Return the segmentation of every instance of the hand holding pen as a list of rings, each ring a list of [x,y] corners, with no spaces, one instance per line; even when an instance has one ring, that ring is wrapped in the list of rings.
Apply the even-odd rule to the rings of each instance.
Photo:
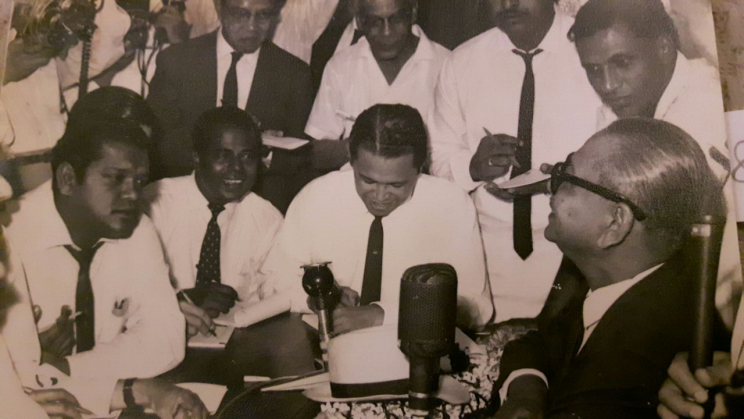
[[[204,335],[210,334],[216,337],[215,329],[216,327],[209,314],[204,310],[198,306],[193,301],[183,289],[177,292],[180,301],[179,306],[186,320],[187,326],[187,333],[189,337],[196,335],[197,333],[201,333]]]
[[[471,159],[469,168],[471,176],[474,181],[491,181],[508,173],[511,166],[519,168],[520,166],[516,158],[516,150],[519,145],[519,141],[514,137],[504,134],[493,134],[484,127],[485,136],[481,140],[475,154]]]

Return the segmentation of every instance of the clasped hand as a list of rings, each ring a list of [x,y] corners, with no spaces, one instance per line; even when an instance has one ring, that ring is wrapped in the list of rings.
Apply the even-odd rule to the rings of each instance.
[[[338,305],[333,311],[331,315],[333,323],[333,334],[336,335],[347,333],[356,330],[381,325],[384,318],[384,310],[377,305],[371,305],[359,306],[360,298],[359,293],[348,287],[339,287],[341,295]],[[308,305],[313,311],[317,311],[313,298],[308,298]]]
[[[657,409],[659,416],[663,419],[676,419],[682,417],[703,418],[704,410],[701,405],[707,402],[710,396],[707,389],[729,384],[733,371],[729,352],[715,352],[713,366],[697,370],[693,375],[688,366],[688,353],[678,353],[668,370],[668,377],[659,392],[660,404]],[[724,403],[722,394],[715,394],[715,407],[711,418],[723,418],[728,417]]]

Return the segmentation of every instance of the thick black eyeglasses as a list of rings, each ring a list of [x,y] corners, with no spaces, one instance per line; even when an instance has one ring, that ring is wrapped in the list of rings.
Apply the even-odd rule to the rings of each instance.
[[[647,216],[643,210],[627,198],[609,189],[604,187],[577,177],[570,174],[565,171],[571,158],[570,154],[565,163],[561,162],[555,164],[551,170],[550,187],[550,192],[555,195],[563,182],[568,182],[589,191],[613,202],[626,204],[631,210],[635,218],[639,221],[643,221]]]

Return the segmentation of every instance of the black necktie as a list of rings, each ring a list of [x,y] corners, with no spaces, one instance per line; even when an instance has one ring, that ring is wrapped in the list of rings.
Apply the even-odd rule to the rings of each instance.
[[[78,283],[77,281],[75,307],[76,311],[80,313],[75,319],[76,335],[76,345],[78,353],[90,350],[95,346],[95,305],[90,276],[90,269],[95,253],[104,243],[99,243],[89,249],[78,250],[69,244],[64,246],[79,264]]]
[[[202,244],[199,261],[197,265],[197,283],[221,282],[220,261],[220,256],[221,234],[217,221],[218,215],[225,209],[225,205],[209,203],[208,206],[212,214]]]
[[[514,49],[513,52],[523,58],[526,68],[521,93],[518,129],[517,137],[520,144],[516,150],[516,159],[521,167],[512,167],[511,178],[517,176],[531,169],[532,136],[535,96],[535,82],[532,64],[532,58],[543,50],[538,49],[531,53],[527,53]],[[531,196],[518,196],[514,199],[513,216],[514,221],[513,232],[513,240],[515,252],[524,260],[529,257],[533,251],[533,245],[531,221]]]
[[[352,40],[350,45],[355,45],[361,38],[364,35],[363,32],[358,29],[355,29],[354,32]]]
[[[383,234],[382,217],[375,217],[370,227],[363,281],[362,291],[360,301],[360,305],[367,305],[373,302],[380,301],[381,291],[383,246]]]
[[[234,51],[232,54],[232,59],[230,67],[224,81],[222,103],[223,106],[231,106],[238,107],[238,88],[237,71],[236,67],[238,62],[244,54],[240,52]]]

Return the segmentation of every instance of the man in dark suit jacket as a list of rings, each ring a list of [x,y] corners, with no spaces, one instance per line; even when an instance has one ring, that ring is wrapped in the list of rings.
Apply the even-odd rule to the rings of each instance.
[[[618,121],[593,136],[583,147],[553,168],[550,183],[552,193],[550,222],[545,232],[546,238],[555,242],[581,273],[562,277],[567,295],[560,295],[560,304],[545,304],[555,308],[539,318],[539,329],[506,346],[497,385],[504,403],[495,418],[571,417],[576,418],[656,418],[657,392],[666,377],[666,369],[676,353],[690,347],[693,316],[692,305],[694,282],[679,253],[693,223],[705,214],[724,215],[725,211],[721,186],[708,166],[705,156],[695,140],[674,125],[653,119],[632,118]],[[562,291],[554,290],[550,298],[555,300]]]
[[[148,99],[159,118],[165,132],[156,157],[161,169],[155,176],[160,177],[186,175],[193,169],[193,151],[190,137],[192,126],[202,113],[219,105],[233,105],[244,109],[257,118],[263,130],[279,131],[285,136],[304,137],[304,128],[314,100],[311,72],[307,64],[273,44],[271,40],[285,0],[220,0],[220,18],[222,25],[217,31],[173,46],[165,50],[158,56],[156,72],[152,81]],[[275,149],[270,170],[259,180],[258,191],[283,212],[303,183],[304,150],[292,152]]]

